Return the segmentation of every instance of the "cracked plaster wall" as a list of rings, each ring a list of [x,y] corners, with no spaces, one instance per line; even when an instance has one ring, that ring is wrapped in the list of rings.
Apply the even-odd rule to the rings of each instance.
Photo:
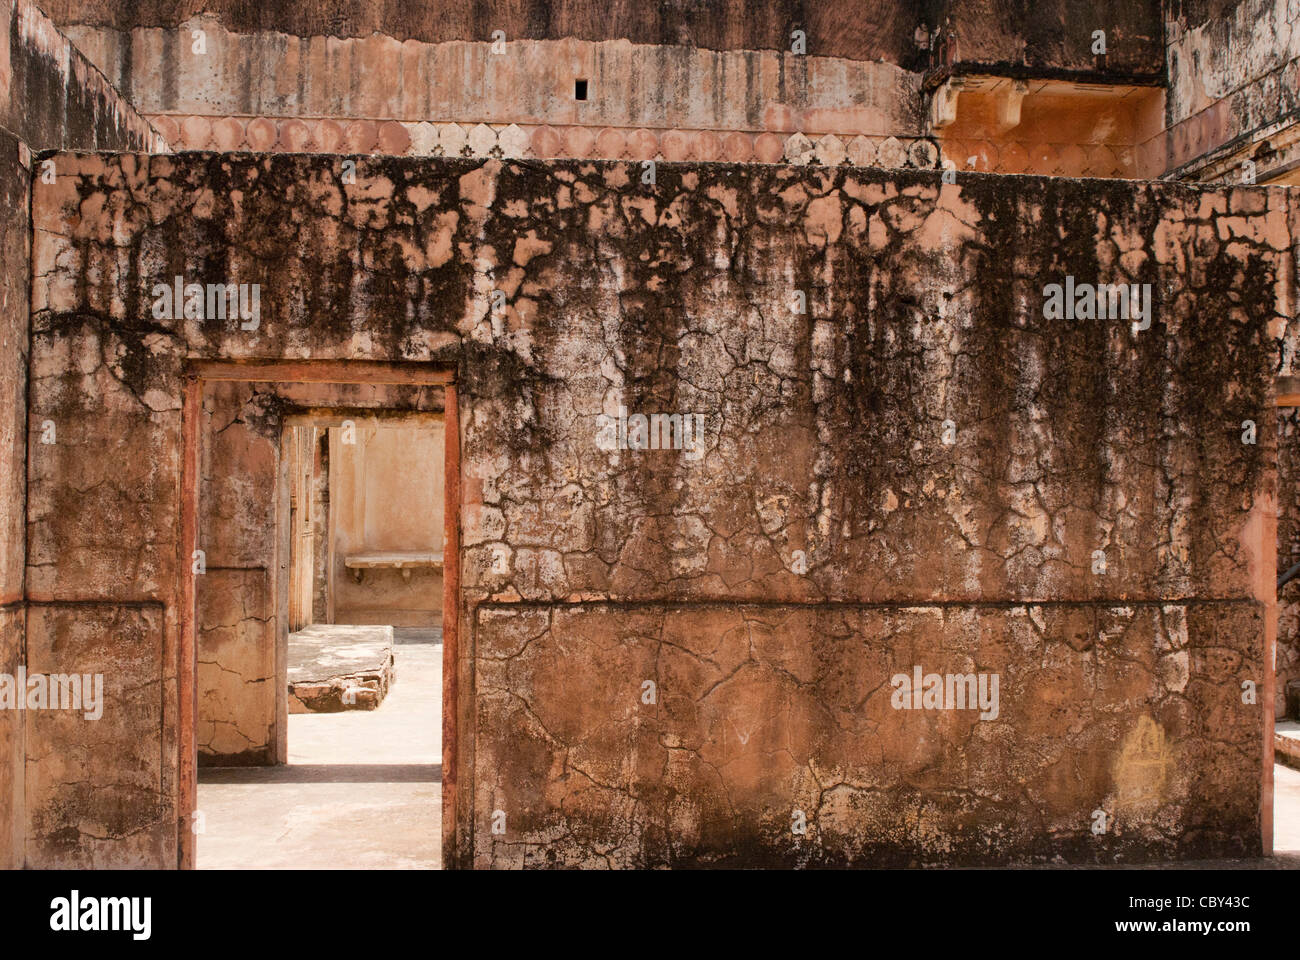
[[[98,611],[150,604],[133,640],[109,645],[141,668],[163,649],[161,711],[121,721],[157,755],[175,760],[173,650],[178,627],[180,390],[185,357],[416,360],[454,366],[460,398],[462,582],[457,823],[446,858],[454,866],[938,863],[1258,854],[1266,707],[1242,703],[1242,681],[1261,682],[1274,634],[1275,431],[1266,390],[1289,318],[1300,207],[1287,190],[975,176],[773,166],[659,165],[653,186],[629,163],[360,160],[356,184],[342,184],[338,158],[188,154],[170,157],[60,155],[58,183],[34,186],[32,419],[66,422],[69,442],[32,450],[28,582],[53,598],[96,596],[109,607],[62,606],[88,632],[111,626]],[[39,850],[162,866],[172,854],[138,770],[134,833],[86,834],[89,804],[37,761],[28,814]],[[1080,282],[1151,282],[1156,298],[1151,329],[1135,334],[1126,322],[1044,320],[1042,287],[1072,275]],[[890,708],[890,674],[924,670],[1000,673],[1000,717]],[[152,318],[150,288],[180,273],[197,282],[260,282],[262,324]],[[701,413],[707,452],[600,450],[596,417],[631,411]],[[75,741],[51,730],[35,756],[52,758]],[[121,763],[106,750],[89,769],[116,781]],[[1104,837],[1090,832],[1096,808],[1113,819]],[[1258,443],[1242,444],[1241,421],[1258,421]],[[791,834],[794,809],[806,813],[808,833]],[[641,702],[644,680],[657,682],[655,704]]]
[[[277,561],[276,488],[280,441],[279,417],[274,396],[247,384],[214,383],[205,392],[198,541],[206,555],[206,573],[197,580],[198,744],[199,763],[225,766],[270,764],[276,762],[276,638],[274,574]]]
[[[1037,76],[1075,74],[1119,75],[1157,80],[1163,72],[1164,41],[1159,0],[1094,0],[1088,4],[1015,0],[932,0],[929,5],[931,26],[945,27],[956,37],[952,54],[954,72]],[[1101,62],[1093,52],[1095,30],[1106,33],[1106,58]]]
[[[0,0],[0,22],[5,32],[0,41],[0,124],[22,139],[31,149],[102,149],[109,150],[160,149],[161,139],[150,125],[31,0]]]
[[[19,140],[0,129],[0,392],[0,536],[0,673],[13,674],[23,661],[25,625],[23,587],[25,553],[24,504],[26,488],[26,397],[30,268],[29,173],[20,161]],[[0,710],[0,870],[21,866],[22,714]]]
[[[1297,453],[1300,448],[1300,408],[1289,407],[1278,410],[1278,463],[1279,485],[1278,555],[1277,564],[1279,576],[1300,560],[1300,473],[1297,469]],[[1293,579],[1278,593],[1278,640],[1276,658],[1275,718],[1300,717],[1300,640],[1300,579]],[[1296,684],[1298,688],[1292,690],[1288,699],[1288,684]]]
[[[154,131],[29,0],[0,0],[0,179],[0,381],[0,617],[0,672],[11,674],[40,653],[42,613],[37,611],[30,639],[24,589],[27,466],[26,457],[28,345],[31,266],[29,204],[34,151],[50,148],[96,149],[152,149],[159,141]],[[23,818],[24,794],[27,789],[41,790],[41,783],[23,785],[24,712],[0,710],[0,868],[21,867],[24,861]]]
[[[1210,4],[1205,0],[1176,0],[1166,12],[1168,80],[1166,104],[1171,169],[1257,131],[1272,138],[1274,148],[1282,151],[1296,140],[1295,123],[1300,106],[1300,0],[1239,0],[1235,2]],[[1261,168],[1271,165],[1266,158],[1261,158]]]

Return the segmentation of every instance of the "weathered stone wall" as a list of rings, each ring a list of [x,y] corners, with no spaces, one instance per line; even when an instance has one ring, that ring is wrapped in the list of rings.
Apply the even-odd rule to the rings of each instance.
[[[126,32],[136,28],[177,28],[201,14],[211,14],[235,33],[278,32],[300,37],[362,38],[377,34],[429,43],[486,40],[498,29],[510,39],[549,40],[571,38],[586,40],[626,39],[634,43],[689,46],[715,50],[788,50],[791,30],[801,28],[807,33],[810,54],[901,63],[914,54],[918,5],[904,0],[873,0],[811,4],[777,0],[709,0],[687,4],[638,3],[633,0],[553,0],[524,4],[490,5],[470,0],[419,0],[395,6],[356,0],[318,0],[248,3],[237,0],[160,0],[142,5],[134,0],[46,0],[45,6],[61,28],[76,25],[107,27]]]
[[[954,38],[949,56],[956,73],[991,73],[1015,76],[1088,76],[1112,82],[1122,77],[1156,79],[1163,74],[1164,43],[1160,0],[1116,0],[1086,4],[1013,0],[931,0],[931,24],[945,29]],[[1106,54],[1100,61],[1093,51],[1095,30],[1105,32]]]
[[[793,28],[805,30],[809,54],[853,60],[877,60],[922,70],[928,32],[947,26],[960,37],[961,61],[990,66],[1084,72],[1096,68],[1091,32],[1097,28],[1107,30],[1110,67],[1120,72],[1159,75],[1163,57],[1160,2],[1153,0],[1095,3],[1086,11],[1070,4],[983,0],[879,0],[801,4],[772,0],[757,3],[722,0],[685,4],[594,3],[589,0],[563,0],[495,8],[472,2],[412,2],[396,8],[335,0],[249,4],[231,0],[171,0],[142,4],[127,0],[46,0],[46,8],[61,28],[93,27],[125,33],[140,29],[178,29],[205,14],[235,33],[278,33],[296,37],[366,38],[376,34],[424,43],[486,40],[499,29],[511,40],[627,40],[635,44],[693,47],[710,50],[789,50]]]
[[[1267,704],[1243,702],[1243,682],[1263,684],[1275,629],[1275,434],[1267,388],[1290,308],[1288,263],[1300,213],[1288,191],[992,177],[786,167],[660,165],[653,185],[631,164],[361,160],[356,184],[342,183],[337,158],[190,154],[173,157],[60,156],[57,184],[36,184],[32,424],[51,417],[70,439],[32,452],[28,582],[67,627],[110,638],[123,667],[162,674],[145,704],[110,721],[143,753],[175,761],[174,658],[180,584],[180,389],[186,357],[413,360],[453,366],[460,398],[462,540],[456,826],[446,857],[454,865],[840,864],[1215,856],[1260,852]],[[124,784],[121,755],[102,742],[73,778],[52,767],[82,740],[52,728],[29,745],[30,862],[174,863],[173,775],[123,804],[133,829],[84,836],[94,783]],[[232,321],[154,318],[151,290],[179,274],[195,282],[261,283],[261,325],[251,333]],[[1150,283],[1155,299],[1149,330],[1114,320],[1045,320],[1043,287],[1078,281]],[[965,710],[894,710],[891,677],[923,672],[998,674],[1002,690],[996,719]],[[701,414],[704,443],[684,450],[604,449],[598,416],[629,412]],[[1257,443],[1241,442],[1245,419],[1258,422]]]
[[[205,555],[205,572],[196,581],[198,727],[196,740],[200,764],[233,765],[271,764],[277,761],[276,626],[275,572],[278,557],[277,498],[281,428],[276,394],[258,390],[253,384],[213,384],[204,397],[200,471],[198,542]]]
[[[1300,55],[1300,12],[1290,0],[1234,0],[1214,4],[1203,0],[1173,0],[1167,13],[1169,89],[1167,105],[1171,127],[1208,108],[1215,107],[1230,120],[1229,137],[1296,111],[1299,86],[1296,77]],[[1206,147],[1215,145],[1228,137],[1221,134]]]
[[[31,0],[0,0],[0,20],[5,32],[0,41],[0,124],[26,142],[33,150],[54,149],[154,150],[163,148],[162,140],[148,122],[115,90],[95,66],[80,53]]]
[[[1278,410],[1278,466],[1279,482],[1278,557],[1277,563],[1279,576],[1300,561],[1300,436],[1300,408],[1286,407]],[[1275,718],[1300,717],[1297,705],[1300,701],[1300,578],[1291,581],[1278,592],[1278,638],[1276,659],[1275,702]],[[1288,699],[1288,688],[1292,683],[1297,685]]]
[[[1189,166],[1242,139],[1248,148],[1268,140],[1267,154],[1259,159],[1260,173],[1281,159],[1300,160],[1300,127],[1295,120],[1300,107],[1300,6],[1292,0],[1241,0],[1214,4],[1201,0],[1173,0],[1167,13],[1168,73],[1167,115],[1170,169]],[[1232,170],[1234,180],[1240,180],[1240,169]]]
[[[0,354],[0,546],[0,673],[11,674],[41,655],[42,612],[36,612],[32,644],[28,643],[25,599],[27,458],[26,451],[30,280],[31,273],[29,203],[34,151],[51,148],[96,149],[156,149],[162,142],[154,130],[29,0],[0,0],[0,179]],[[0,868],[23,866],[23,841],[23,747],[25,712],[0,709]],[[38,419],[38,437],[44,435]]]
[[[26,402],[30,266],[29,255],[29,172],[20,160],[21,141],[0,129],[0,673],[13,674],[23,661],[25,624],[23,592],[25,554],[26,432]],[[0,709],[0,870],[21,866],[22,713]]]

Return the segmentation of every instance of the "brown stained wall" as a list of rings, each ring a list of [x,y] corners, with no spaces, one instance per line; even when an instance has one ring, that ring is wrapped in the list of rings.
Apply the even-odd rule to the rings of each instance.
[[[1278,445],[1279,511],[1277,544],[1279,576],[1300,561],[1300,462],[1297,457],[1300,452],[1300,408],[1286,407],[1278,410]],[[1300,579],[1292,579],[1278,594],[1278,641],[1276,661],[1275,718],[1300,718]]]
[[[396,569],[365,569],[359,583],[345,565],[348,555],[381,552],[436,553],[443,552],[444,508],[445,440],[443,425],[431,423],[420,426],[357,422],[354,444],[341,444],[339,430],[330,431],[334,468],[331,478],[333,501],[332,530],[333,566],[329,573],[336,623],[406,626],[436,626],[441,624],[442,570],[418,567],[404,574]]]
[[[162,148],[161,137],[85,56],[80,53],[31,0],[0,0],[0,19],[5,35],[0,40],[0,125],[24,140],[33,150],[54,149],[153,150]]]
[[[509,39],[626,39],[634,43],[690,46],[710,49],[788,50],[792,28],[806,30],[809,53],[863,60],[880,59],[898,63],[913,55],[918,4],[893,0],[807,4],[778,0],[707,0],[685,4],[640,3],[635,0],[536,0],[506,5],[470,0],[375,3],[364,0],[320,0],[248,3],[235,0],[46,0],[45,5],[59,26],[88,25],[126,30],[154,27],[177,28],[200,14],[212,14],[233,32],[282,32],[298,37],[364,38],[376,33],[429,43],[487,40],[495,30],[503,30]]]
[[[1274,151],[1294,153],[1300,129],[1295,125],[1300,107],[1300,7],[1290,0],[1245,0],[1209,4],[1201,0],[1174,0],[1168,12],[1168,82],[1169,168],[1175,169],[1255,131],[1272,136]],[[1261,172],[1273,164],[1267,159],[1260,159]]]
[[[950,53],[954,72],[1028,76],[1088,76],[1103,81],[1125,77],[1157,80],[1163,75],[1164,39],[1160,0],[1106,0],[1084,4],[1060,0],[932,0],[931,25],[943,28],[956,38]],[[1101,63],[1093,53],[1093,32],[1105,30],[1107,54]]]
[[[1274,634],[1275,436],[1268,395],[1300,212],[1288,191],[976,176],[789,167],[660,165],[650,187],[633,164],[362,160],[356,185],[342,185],[336,158],[189,154],[173,157],[61,156],[58,183],[37,186],[32,421],[67,421],[71,442],[33,457],[28,580],[88,631],[111,626],[75,600],[98,595],[118,610],[157,601],[164,613],[136,620],[156,643],[122,646],[136,660],[172,646],[179,614],[179,397],[185,357],[417,360],[453,365],[458,375],[462,539],[456,832],[446,838],[451,865],[841,864],[1223,856],[1259,853],[1269,700],[1264,676]],[[1045,321],[1042,287],[1065,279],[1151,282],[1158,301],[1150,330],[1134,334],[1123,321]],[[222,321],[152,319],[150,289],[180,273],[196,280],[262,283],[262,323],[254,335]],[[892,674],[996,671],[1002,682],[999,718],[890,707]],[[600,449],[597,415],[696,411],[706,418],[707,453]],[[38,769],[44,789],[27,808],[39,841],[75,858],[85,805],[73,787]],[[120,720],[158,755],[173,756],[178,734],[164,695],[164,715]],[[176,861],[163,841],[146,851],[123,840],[105,858],[164,866]],[[28,754],[55,758],[77,740],[53,729]],[[107,750],[88,769],[111,782],[118,763]],[[1096,808],[1114,818],[1106,835],[1090,832]],[[1242,420],[1258,421],[1258,444],[1242,444]],[[492,289],[506,293],[505,314],[491,316]],[[1243,681],[1260,685],[1259,703],[1243,703]],[[795,809],[807,816],[807,835],[790,832]],[[807,294],[807,314],[792,311],[795,289]]]
[[[19,140],[0,129],[0,635],[0,673],[12,674],[23,661],[25,622],[22,598],[25,555],[26,435],[26,407],[30,265],[29,254],[29,171],[20,163]],[[0,870],[21,866],[21,746],[22,713],[0,710]]]

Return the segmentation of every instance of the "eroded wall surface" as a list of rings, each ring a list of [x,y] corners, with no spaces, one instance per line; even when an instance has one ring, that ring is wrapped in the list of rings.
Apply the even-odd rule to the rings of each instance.
[[[1285,407],[1278,410],[1278,443],[1279,511],[1277,547],[1279,576],[1300,561],[1300,434],[1300,410],[1294,407]],[[1276,659],[1275,714],[1276,719],[1300,717],[1300,579],[1293,579],[1278,593],[1278,639]]]
[[[20,160],[20,140],[0,129],[0,391],[0,525],[0,673],[14,674],[23,661],[25,624],[23,589],[25,556],[26,432],[26,394],[28,347],[29,259],[29,172]],[[22,714],[0,709],[0,870],[21,866]]]
[[[0,216],[0,485],[0,673],[14,675],[20,667],[40,658],[44,613],[37,609],[29,644],[25,597],[27,460],[26,455],[30,253],[29,187],[32,176],[51,173],[33,154],[43,149],[156,149],[162,142],[157,133],[29,0],[0,0]],[[23,866],[24,794],[28,788],[40,791],[41,783],[25,784],[23,773],[24,712],[0,709],[0,868]],[[47,449],[59,439],[38,421],[37,442]]]
[[[1083,4],[1018,2],[1011,0],[930,0],[931,22],[951,35],[947,54],[955,73],[992,73],[1028,76],[1073,76],[1114,79],[1123,76],[1131,78],[1159,78],[1163,69],[1164,41],[1159,0],[1131,0]],[[1096,31],[1104,32],[1105,56],[1098,57]]]
[[[196,579],[198,727],[196,741],[200,765],[268,765],[277,761],[276,632],[275,571],[278,559],[277,496],[282,426],[276,394],[246,383],[217,383],[204,391],[198,523],[198,541],[204,553],[204,573]]]
[[[636,43],[692,46],[710,49],[788,50],[791,30],[801,28],[806,32],[810,52],[851,59],[906,60],[912,53],[919,5],[905,0],[875,0],[809,5],[782,0],[711,0],[690,4],[642,4],[627,0],[608,2],[570,0],[492,9],[472,0],[410,2],[398,8],[334,0],[247,5],[236,0],[169,0],[143,5],[130,0],[46,0],[45,7],[60,26],[87,25],[125,31],[141,28],[175,28],[204,13],[212,14],[233,30],[246,33],[279,31],[296,37],[360,38],[380,34],[429,43],[487,39],[498,29],[509,39],[606,39],[615,34]]]
[[[330,157],[183,154],[175,157],[60,156],[57,183],[36,185],[32,421],[67,422],[70,442],[33,455],[28,579],[71,624],[109,631],[83,596],[131,613],[138,640],[108,645],[140,670],[175,643],[179,604],[181,382],[186,357],[413,360],[453,366],[460,400],[462,534],[456,820],[446,859],[456,866],[939,863],[1247,855],[1260,853],[1276,530],[1275,426],[1266,390],[1289,322],[1288,263],[1300,213],[1288,191],[975,176],[789,167],[660,165],[650,185],[633,163],[363,160],[351,185]],[[139,801],[137,839],[87,837],[81,795],[48,764],[80,740],[50,728],[29,749],[35,865],[81,858],[170,865],[164,816]],[[260,283],[261,324],[153,315],[153,287],[180,275],[193,282]],[[1046,319],[1043,287],[1070,282],[1151,284],[1150,320]],[[997,710],[896,708],[892,680],[914,671],[1000,677]],[[678,449],[631,449],[607,442],[619,413],[700,415],[704,427]],[[164,652],[160,708],[118,721],[157,756],[175,758],[172,660]],[[105,748],[78,775],[119,782],[118,755]]]
[[[1300,126],[1295,123],[1300,105],[1300,6],[1293,0],[1241,0],[1214,4],[1204,0],[1175,0],[1166,13],[1168,76],[1167,108],[1169,169],[1184,167],[1202,179],[1211,174],[1241,180],[1240,162],[1243,157],[1255,157],[1259,174],[1277,166],[1293,166],[1300,157]],[[1223,153],[1231,168],[1213,162]],[[1239,157],[1234,145],[1246,150]]]
[[[25,141],[33,150],[56,149],[153,150],[163,148],[162,138],[88,59],[80,53],[31,0],[4,0],[0,5],[0,21],[6,34],[0,40],[0,124]]]

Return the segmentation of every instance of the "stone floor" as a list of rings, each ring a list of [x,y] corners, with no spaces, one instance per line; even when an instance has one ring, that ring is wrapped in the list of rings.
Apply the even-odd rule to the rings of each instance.
[[[203,832],[197,838],[197,865],[200,869],[313,868],[440,868],[442,643],[440,632],[399,628],[394,631],[395,682],[383,703],[373,711],[290,715],[288,735],[289,765],[263,768],[204,768],[199,771],[198,809],[203,815]]]

